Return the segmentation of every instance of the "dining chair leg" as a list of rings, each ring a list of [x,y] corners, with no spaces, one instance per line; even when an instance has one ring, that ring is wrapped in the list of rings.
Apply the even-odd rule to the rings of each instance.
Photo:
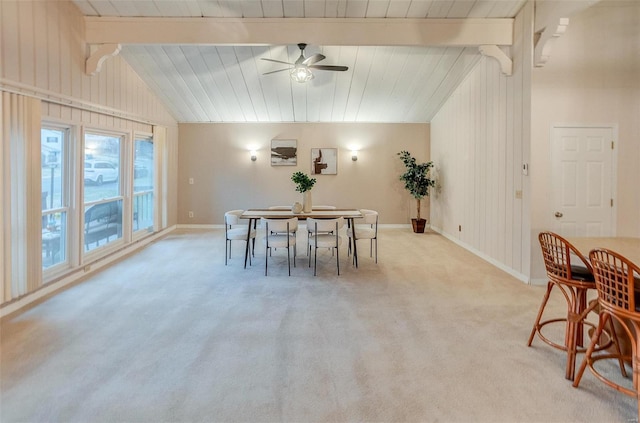
[[[269,251],[268,243],[267,246],[265,248],[265,276],[267,276],[268,259],[269,255],[270,254],[268,254],[270,250]]]
[[[336,244],[335,252],[337,265],[337,274],[340,275],[339,257],[339,246]]]
[[[546,292],[541,305],[539,309],[538,313],[528,340],[527,346],[531,346],[536,332],[538,331],[540,327],[539,324],[545,307],[547,303],[550,296],[551,291],[554,285],[552,282],[548,282]]]
[[[287,248],[288,267],[288,269],[289,276],[291,276],[291,272],[290,257],[290,248]],[[294,261],[295,259],[295,253],[294,255]]]
[[[317,252],[318,248],[316,243],[314,254],[314,276],[316,276],[317,272]]]
[[[229,247],[228,249],[229,240],[225,240],[225,266],[226,266],[228,262],[228,258],[227,258]]]
[[[378,261],[378,247],[377,236],[375,239],[375,262],[377,265]]]

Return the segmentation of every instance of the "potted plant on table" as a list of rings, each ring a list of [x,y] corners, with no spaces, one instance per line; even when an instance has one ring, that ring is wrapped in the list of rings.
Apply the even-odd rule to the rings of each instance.
[[[296,184],[296,191],[297,191],[303,194],[303,212],[307,213],[311,212],[312,208],[311,190],[317,180],[315,178],[311,178],[306,174],[299,171],[292,174],[291,180]]]
[[[407,151],[402,151],[397,153],[405,166],[405,173],[402,174],[399,179],[404,182],[406,188],[416,200],[417,204],[417,218],[412,219],[413,230],[417,233],[423,233],[426,225],[426,219],[421,219],[421,199],[429,195],[429,187],[435,186],[435,181],[429,177],[429,171],[433,166],[433,162],[417,163],[416,159]]]

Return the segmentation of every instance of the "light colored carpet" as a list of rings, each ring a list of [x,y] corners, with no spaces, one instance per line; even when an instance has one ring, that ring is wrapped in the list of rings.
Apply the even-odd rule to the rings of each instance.
[[[628,422],[637,419],[635,400],[606,387],[587,371],[578,390],[564,378],[565,355],[536,339],[530,348],[525,345],[545,288],[523,284],[437,234],[414,235],[409,229],[381,229],[378,264],[368,257],[368,242],[360,243],[360,268],[352,268],[343,248],[341,276],[335,274],[335,262],[327,251],[322,252],[317,278],[308,267],[302,246],[291,277],[287,277],[285,251],[278,250],[270,260],[270,276],[264,277],[264,253],[260,239],[252,268],[242,269],[243,242],[236,243],[229,266],[224,267],[224,232],[220,230],[174,232],[135,255],[21,313],[2,319],[0,417],[1,422],[557,422]],[[548,306],[559,315],[565,311],[559,296]],[[611,363],[613,378],[622,378]]]

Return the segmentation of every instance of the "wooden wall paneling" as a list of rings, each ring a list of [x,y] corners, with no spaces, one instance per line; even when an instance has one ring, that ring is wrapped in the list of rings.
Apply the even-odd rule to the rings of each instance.
[[[411,2],[403,0],[390,0],[387,9],[387,18],[401,18],[408,17],[406,18],[417,17],[424,17],[424,13],[422,16],[412,16],[411,7],[415,4],[422,4],[427,2],[416,2],[418,1]]]
[[[361,18],[365,17],[367,9],[367,0],[349,0],[347,3],[346,17],[351,18]]]
[[[218,88],[221,94],[221,98],[226,99],[227,103],[226,105],[229,109],[229,114],[238,116],[241,112],[241,107],[235,95],[231,84],[226,74],[217,49],[213,48],[203,48],[200,50],[209,73],[212,77],[215,84]],[[216,107],[221,108],[219,103],[215,102]]]
[[[26,84],[35,85],[35,45],[34,22],[33,18],[34,12],[33,2],[18,2],[18,22],[20,48],[19,55],[12,59],[19,62],[20,81]]]
[[[408,57],[406,52],[411,47],[398,47],[397,46],[388,49],[389,55],[382,79],[388,81],[394,81],[394,84],[381,84],[385,89],[378,90],[378,101],[371,110],[371,119],[369,120],[388,122],[390,121],[388,114],[392,101],[393,92],[399,81],[405,81],[411,77],[403,73]]]
[[[250,84],[246,87],[257,121],[262,122],[269,121],[269,116],[262,87],[260,83],[260,73],[257,64],[253,57],[252,48],[249,46],[237,46],[232,48],[237,60],[237,66],[244,78],[245,84]]]
[[[514,250],[513,240],[514,224],[513,219],[515,195],[515,184],[514,180],[511,176],[511,170],[513,166],[514,144],[516,140],[514,136],[514,111],[515,93],[516,89],[513,77],[510,77],[507,82],[506,93],[505,133],[506,141],[506,145],[505,158],[506,162],[505,171],[507,199],[505,209],[505,264],[513,268],[514,264],[513,260]]]
[[[19,62],[15,59],[18,55],[20,51],[18,37],[19,32],[18,27],[18,21],[13,17],[17,16],[17,12],[18,2],[6,2],[4,1],[0,3],[0,15],[2,27],[2,38],[0,38],[0,53],[2,64],[0,68],[3,78],[19,81]]]
[[[48,51],[47,40],[48,36],[47,27],[47,10],[46,3],[38,2],[33,9],[34,31],[34,42],[35,78],[34,85],[39,88],[44,89],[48,88],[48,70],[49,66],[48,61]]]
[[[407,74],[409,69],[419,69],[421,64],[426,60],[427,55],[420,54],[425,50],[417,47],[411,47],[409,53],[406,57],[406,61],[402,62],[402,66],[398,66],[398,72],[401,73],[389,94],[389,98],[387,104],[381,110],[386,121],[393,122],[401,122],[405,120],[406,116],[405,112],[401,106],[405,99],[415,95],[411,91],[412,84],[416,83],[421,80],[421,72],[414,75]]]
[[[387,12],[389,4],[389,1],[378,1],[376,2],[370,2],[367,6],[365,12],[365,17],[370,18],[382,18],[386,17]]]
[[[238,60],[233,47],[223,46],[225,47],[217,47],[218,54],[224,71],[227,75],[233,89],[235,96],[239,99],[239,103],[245,120],[249,122],[254,122],[258,121],[258,116],[255,107],[252,102],[245,80],[240,71]]]
[[[458,47],[453,48],[447,47],[447,48],[435,50],[437,58],[437,64],[428,74],[423,81],[417,101],[413,105],[409,113],[409,116],[423,115],[424,110],[428,108],[430,103],[433,99],[433,95],[438,89],[440,78],[447,74],[452,63],[454,63],[463,49]],[[443,54],[447,52],[455,52],[458,51],[458,54]]]
[[[186,61],[192,70],[191,78],[195,78],[195,75],[200,75],[200,78],[203,82],[200,93],[195,93],[206,113],[214,121],[224,119],[229,116],[229,111],[225,99],[222,95],[210,73],[199,49],[197,46],[181,46],[182,54],[184,54]],[[210,96],[216,99],[220,106],[219,108],[210,100]]]
[[[490,257],[494,257],[495,249],[495,238],[500,235],[496,228],[495,216],[497,212],[496,207],[497,207],[495,194],[496,174],[496,152],[495,131],[493,117],[496,113],[495,80],[500,73],[498,67],[491,66],[497,62],[494,60],[485,60],[486,68],[486,84],[487,90],[486,119],[487,153],[488,161],[492,165],[487,167],[486,196],[487,196],[485,214],[486,229],[485,240],[485,250]]]
[[[498,142],[497,169],[498,173],[497,178],[498,202],[497,215],[497,220],[499,227],[499,232],[500,240],[496,254],[496,259],[500,262],[505,262],[505,241],[506,204],[508,197],[506,187],[507,174],[506,170],[508,165],[506,158],[506,122],[503,120],[506,115],[506,93],[507,77],[498,73],[498,89],[499,95],[498,99],[497,112],[494,116],[494,123],[498,132],[496,135]]]
[[[348,121],[356,121],[359,114],[359,110],[365,86],[368,82],[368,76],[370,74],[376,47],[365,47],[359,46],[356,61],[354,68],[352,81],[346,106],[344,110],[344,116],[343,120]]]
[[[161,72],[165,81],[162,85],[164,89],[169,89],[170,99],[176,102],[176,109],[184,108],[184,118],[188,121],[195,121],[201,119],[206,119],[203,109],[195,101],[185,102],[180,101],[179,97],[176,93],[179,91],[184,91],[188,89],[181,75],[176,75],[174,80],[170,80],[165,76],[173,72]],[[150,60],[150,64],[154,63],[160,68],[170,68],[174,66],[169,56],[165,51],[165,47],[155,46],[148,46],[149,54],[145,56],[145,60]],[[137,101],[137,97],[134,101]]]
[[[173,68],[178,73],[174,82],[176,87],[175,90],[184,93],[189,92],[189,109],[192,113],[193,118],[208,120],[212,118],[212,114],[208,113],[209,108],[207,103],[206,96],[201,88],[194,92],[190,89],[195,85],[191,82],[198,81],[194,73],[194,69],[190,64],[181,47],[177,45],[168,45],[161,47],[162,54],[161,65],[164,68]],[[173,74],[172,70],[169,74]]]
[[[373,61],[374,65],[370,67],[369,73],[367,77],[366,85],[378,87],[382,86],[382,81],[390,66],[394,65],[390,63],[393,47],[377,46],[375,50]],[[375,93],[371,90],[365,90],[356,116],[356,120],[362,122],[372,122],[377,114],[377,110],[384,101],[383,96],[377,97],[377,89]]]
[[[262,3],[262,8],[264,15],[264,17],[269,18],[280,18],[284,17],[283,3],[278,1],[267,1]],[[319,2],[315,2],[309,7],[311,8]]]
[[[320,89],[318,95],[319,99],[318,102],[317,117],[316,121],[328,122],[331,121],[332,111],[334,104],[337,86],[341,80],[350,80],[350,76],[348,72],[325,72],[328,79],[331,81],[329,86],[325,89]],[[325,59],[332,64],[336,64],[348,66],[350,70],[353,69],[352,64],[346,64],[345,60],[342,53],[343,51],[342,47],[324,47],[323,52],[328,59]]]
[[[360,53],[360,48],[341,48],[338,56],[336,56],[336,63],[348,66],[350,70],[336,78],[335,85],[335,91],[332,97],[332,103],[327,106],[321,114],[322,121],[344,121],[347,103],[351,95],[351,91],[354,78],[355,66]]]

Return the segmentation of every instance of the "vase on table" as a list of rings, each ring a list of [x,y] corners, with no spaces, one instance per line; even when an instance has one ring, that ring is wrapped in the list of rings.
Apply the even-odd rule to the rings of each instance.
[[[305,213],[310,213],[312,210],[312,201],[311,190],[310,190],[303,192],[303,210],[301,210]]]

